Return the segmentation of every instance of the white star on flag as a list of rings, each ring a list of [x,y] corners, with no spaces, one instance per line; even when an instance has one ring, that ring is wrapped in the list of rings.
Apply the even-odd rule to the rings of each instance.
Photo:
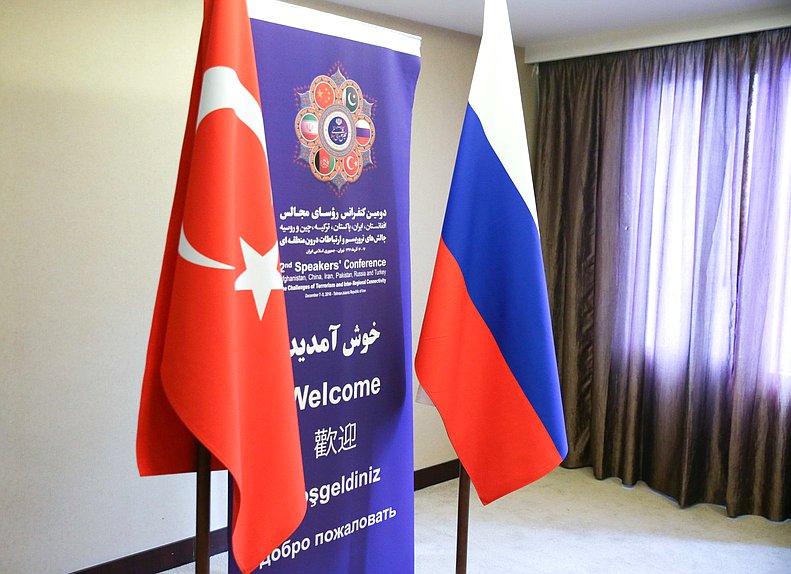
[[[260,321],[263,316],[271,290],[283,290],[283,280],[278,268],[278,252],[276,242],[267,253],[262,256],[240,236],[240,243],[246,269],[237,277],[234,287],[236,291],[251,290],[253,295]]]

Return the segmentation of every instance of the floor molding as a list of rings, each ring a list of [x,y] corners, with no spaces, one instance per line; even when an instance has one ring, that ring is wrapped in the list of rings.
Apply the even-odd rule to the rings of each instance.
[[[70,574],[148,574],[157,573],[194,562],[194,536],[185,539],[74,572]],[[459,459],[449,461],[414,471],[414,487],[415,491],[459,477]],[[227,551],[227,527],[210,532],[210,554],[214,555]]]
[[[194,553],[195,537],[185,539],[148,550],[74,572],[71,574],[150,574],[165,571],[194,561]],[[227,527],[210,532],[210,554],[214,555],[227,550]]]

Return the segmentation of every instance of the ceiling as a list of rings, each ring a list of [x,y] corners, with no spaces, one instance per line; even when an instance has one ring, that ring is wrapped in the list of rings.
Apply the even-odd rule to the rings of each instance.
[[[525,48],[528,62],[594,53],[719,36],[791,25],[791,0],[508,0],[515,44]],[[480,36],[482,26],[483,0],[332,0],[334,3],[403,18]]]

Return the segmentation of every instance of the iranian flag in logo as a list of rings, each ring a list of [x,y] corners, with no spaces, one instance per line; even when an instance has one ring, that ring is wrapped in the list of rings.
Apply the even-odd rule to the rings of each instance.
[[[316,115],[307,112],[303,117],[300,123],[300,133],[307,141],[314,141],[319,136],[318,127],[319,123]]]

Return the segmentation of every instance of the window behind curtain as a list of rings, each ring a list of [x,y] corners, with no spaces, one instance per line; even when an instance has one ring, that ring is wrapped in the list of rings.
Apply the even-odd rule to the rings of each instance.
[[[571,451],[566,466],[593,465],[597,477],[620,476],[628,484],[643,480],[686,505],[701,501],[726,503],[731,514],[754,513],[778,519],[791,517],[791,275],[791,29],[551,63],[541,66],[537,198]]]
[[[771,279],[768,291],[768,319],[764,337],[768,348],[765,358],[764,369],[777,376],[777,384],[783,388],[787,400],[791,393],[791,110],[791,89],[787,86],[791,80],[790,64],[787,60],[772,72],[780,76],[780,83],[785,86],[785,99],[781,94],[777,94],[778,106],[782,110],[778,115],[775,134],[776,140],[777,172],[774,186],[770,186],[766,193],[775,195],[774,216],[768,244],[771,254],[767,272]],[[753,77],[755,89],[759,97],[764,91],[773,93],[776,89],[771,80],[772,73],[758,71]],[[750,114],[755,118],[761,113],[758,106],[762,98],[755,96]],[[751,129],[750,143],[764,134],[755,134]]]

